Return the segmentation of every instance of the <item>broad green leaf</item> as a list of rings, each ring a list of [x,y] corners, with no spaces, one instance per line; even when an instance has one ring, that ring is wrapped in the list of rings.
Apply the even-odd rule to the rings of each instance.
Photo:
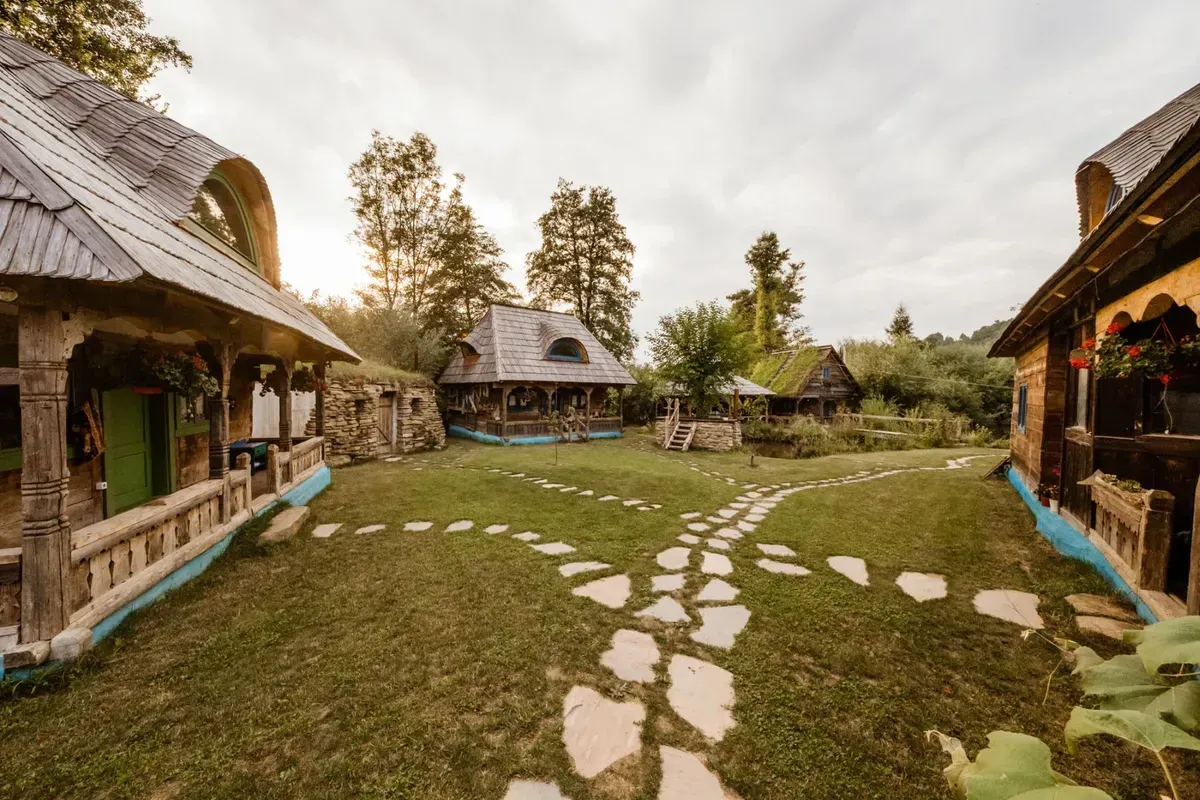
[[[1200,726],[1200,682],[1189,680],[1176,686],[1160,675],[1149,673],[1140,657],[1135,655],[1120,655],[1089,667],[1076,669],[1074,673],[1080,676],[1084,694],[1098,698],[1102,709],[1142,711],[1152,715],[1167,717],[1167,721],[1185,730],[1192,730]]]
[[[1072,786],[1059,786],[1055,787],[1035,790],[1014,796],[1011,800],[1112,800],[1111,795],[1098,789],[1088,787]]]
[[[1048,789],[1062,784],[1068,780],[1057,775],[1051,767],[1051,753],[1048,746],[1037,738],[1027,735],[996,730],[987,736],[989,746],[977,754],[975,762],[964,769],[960,778],[963,795],[968,800],[1005,800],[1036,789]]]
[[[1157,623],[1140,630],[1130,630],[1125,632],[1123,636],[1125,642],[1136,645],[1138,654],[1141,658],[1147,671],[1157,673],[1165,664],[1191,664],[1200,663],[1200,616],[1187,616]]]
[[[1160,717],[1138,711],[1097,709],[1075,707],[1065,728],[1064,733],[1069,751],[1075,754],[1078,740],[1085,737],[1104,734],[1120,738],[1156,752],[1169,748],[1200,750],[1200,741]]]
[[[1200,728],[1200,681],[1189,680],[1181,684],[1173,687],[1164,692],[1146,707],[1146,713],[1163,717],[1168,721],[1186,731],[1194,731]]]
[[[1075,667],[1072,673],[1077,675],[1086,670],[1103,663],[1104,659],[1100,656],[1090,647],[1083,646],[1075,650]]]

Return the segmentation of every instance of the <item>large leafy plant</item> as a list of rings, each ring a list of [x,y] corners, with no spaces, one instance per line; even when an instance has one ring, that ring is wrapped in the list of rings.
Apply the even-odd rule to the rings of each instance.
[[[1200,751],[1200,697],[1200,670],[1200,616],[1190,616],[1157,623],[1142,630],[1126,631],[1125,641],[1136,646],[1136,654],[1119,655],[1105,660],[1091,649],[1066,640],[1054,640],[1064,660],[1074,663],[1073,674],[1080,679],[1084,695],[1096,706],[1075,706],[1064,731],[1068,751],[1075,753],[1082,739],[1100,735],[1115,736],[1152,753],[1162,768],[1171,792],[1170,800],[1181,800],[1163,753],[1170,748]],[[1039,740],[1023,734],[999,731],[988,734],[988,746],[971,761],[961,741],[932,730],[927,735],[938,742],[952,760],[944,773],[956,797],[972,800],[1111,800],[1110,795],[1098,789],[1082,786],[1052,769],[1050,748]]]

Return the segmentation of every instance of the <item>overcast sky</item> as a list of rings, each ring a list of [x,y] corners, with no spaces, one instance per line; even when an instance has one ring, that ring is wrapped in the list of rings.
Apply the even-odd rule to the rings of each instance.
[[[401,139],[420,129],[433,139],[446,172],[464,172],[466,197],[506,251],[513,282],[523,288],[523,256],[539,244],[535,225],[558,178],[610,187],[637,251],[633,283],[643,296],[634,313],[634,328],[643,335],[675,308],[723,296],[749,283],[743,255],[761,230],[774,230],[806,268],[805,319],[821,342],[882,334],[898,301],[910,307],[918,333],[958,333],[1007,316],[1064,260],[1078,240],[1072,173],[1085,157],[1200,79],[1200,2],[1054,2],[700,2],[516,0],[506,3],[278,0],[144,0],[154,32],[175,35],[196,60],[194,70],[165,72],[152,86],[171,104],[170,115],[251,159],[266,176],[276,205],[284,279],[305,291],[347,294],[364,280],[362,256],[352,242],[346,168],[367,144],[372,127]]]

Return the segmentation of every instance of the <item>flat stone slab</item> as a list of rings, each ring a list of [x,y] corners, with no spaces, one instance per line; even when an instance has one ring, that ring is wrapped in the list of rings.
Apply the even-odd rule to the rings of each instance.
[[[315,538],[328,538],[343,526],[342,523],[329,523],[316,526],[311,535]]]
[[[729,508],[738,510],[742,510],[746,509],[748,504],[744,502],[734,502],[728,504]]]
[[[725,602],[732,601],[738,594],[739,590],[725,581],[719,578],[714,578],[708,582],[696,597],[696,602]]]
[[[508,530],[510,526],[506,524],[497,524],[488,526],[483,531],[488,534],[499,534],[504,533]]]
[[[784,557],[795,557],[796,553],[789,547],[783,545],[758,543],[757,548],[766,555]]]
[[[1143,628],[1142,624],[1098,616],[1081,615],[1075,617],[1075,622],[1080,631],[1102,635],[1119,642],[1123,640],[1123,633],[1127,630]]]
[[[660,658],[660,652],[652,635],[639,631],[622,629],[613,634],[611,649],[601,655],[601,664],[609,669],[619,678],[626,681],[644,683],[652,683],[655,679],[653,668]]]
[[[686,576],[682,573],[674,573],[672,574],[652,576],[652,591],[657,592],[668,592],[680,590],[684,587]]]
[[[474,526],[474,522],[470,520],[461,520],[451,523],[445,530],[445,532],[460,532],[469,530]]]
[[[579,574],[611,568],[610,565],[602,562],[594,561],[586,561],[584,562],[574,562],[563,565],[559,567],[560,574],[565,577],[570,577]]]
[[[702,627],[691,635],[691,639],[699,643],[725,649],[731,649],[736,637],[744,628],[752,613],[742,605],[733,605],[702,608],[699,612],[702,622]]]
[[[1012,590],[986,590],[978,593],[973,602],[977,613],[1001,619],[1025,627],[1039,630],[1044,628],[1044,622],[1037,611],[1040,600],[1035,594]]]
[[[665,746],[659,746],[662,769],[662,778],[657,800],[727,800],[727,796],[723,790],[719,778],[708,770],[698,757],[685,751]]]
[[[680,518],[686,520],[695,519],[703,515],[701,512],[688,512],[680,514]]]
[[[593,778],[621,759],[641,750],[641,725],[645,717],[645,710],[641,703],[634,701],[619,703],[607,699],[591,688],[576,685],[564,699],[563,716],[563,740],[576,772],[585,778]]]
[[[509,785],[508,789],[502,800],[571,800],[562,794],[556,784],[538,781],[520,780],[512,780]]]
[[[623,607],[631,594],[631,582],[629,576],[621,574],[598,579],[573,589],[571,594],[591,599],[603,605],[614,609]]]
[[[715,535],[722,538],[733,540],[739,540],[744,537],[744,533],[732,528],[722,528],[715,531]]]
[[[759,523],[766,519],[764,514],[748,513],[743,518],[746,522],[751,523]]]
[[[667,694],[668,701],[675,712],[711,740],[720,741],[734,724],[732,709],[735,700],[732,674],[716,665],[685,655],[678,654],[673,656],[668,668],[670,684]]]
[[[710,529],[710,525],[705,522],[692,522],[686,526],[690,531],[701,532],[707,531]]]
[[[524,532],[512,535],[512,538],[522,541],[529,542],[535,541],[541,538],[540,534],[529,531]]]
[[[594,490],[582,490],[577,493],[577,496],[587,496],[589,497],[594,495]]]
[[[669,623],[689,622],[690,618],[681,604],[671,596],[664,596],[648,607],[636,613],[635,616],[652,618]]]
[[[904,572],[897,578],[895,582],[905,594],[920,602],[943,598],[947,596],[947,587],[945,577],[939,574],[927,573]]]
[[[705,551],[703,554],[703,560],[701,566],[701,571],[706,574],[719,575],[728,575],[734,570],[728,557],[724,555]]]
[[[656,557],[657,564],[664,569],[673,570],[679,570],[686,567],[691,553],[690,549],[683,547],[673,547],[659,553]]]
[[[744,532],[752,532],[756,529],[756,525],[751,522],[744,520],[739,520],[737,523],[737,528]]]
[[[711,538],[706,541],[706,546],[713,549],[727,551],[733,549],[729,542],[723,539]]]
[[[699,544],[701,540],[698,536],[688,533],[678,535],[677,540],[686,544],[693,545]]]
[[[540,484],[543,489],[556,489],[564,487],[564,484],[547,482]]]
[[[560,493],[574,492],[578,490],[578,486],[569,486],[559,489]]]
[[[355,534],[368,534],[384,530],[387,526],[384,524],[374,524],[361,527],[355,530]]]
[[[577,548],[562,542],[553,542],[544,544],[530,545],[532,549],[547,555],[560,555],[575,552]]]
[[[384,461],[388,463],[394,463],[403,460],[403,456],[396,456],[394,457],[385,458]]]
[[[1096,616],[1131,622],[1140,622],[1140,619],[1134,610],[1123,605],[1109,597],[1093,594],[1073,594],[1064,598],[1077,614],[1088,616]]]
[[[723,508],[716,511],[717,515],[725,519],[730,519],[738,515],[738,510],[733,508]]]
[[[770,572],[798,576],[810,575],[810,570],[796,564],[775,561],[771,559],[763,558],[755,562],[758,567]]]
[[[749,512],[751,514],[762,515],[766,515],[769,511],[769,509],[760,504],[757,504],[750,507]]]
[[[620,497],[615,495],[606,495],[599,498],[599,502],[604,502],[616,500],[620,500]]]
[[[277,543],[292,538],[299,530],[308,517],[311,510],[306,506],[294,506],[285,509],[274,516],[268,527],[259,537],[259,543]]]
[[[845,576],[858,585],[865,586],[869,585],[868,571],[864,560],[856,557],[840,556],[834,556],[827,559],[828,565],[837,572]]]

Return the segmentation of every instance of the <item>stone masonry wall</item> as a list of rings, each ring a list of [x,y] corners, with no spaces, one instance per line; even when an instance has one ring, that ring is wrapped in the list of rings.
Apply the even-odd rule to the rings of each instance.
[[[325,394],[325,418],[326,460],[333,462],[374,459],[378,455],[382,436],[378,428],[380,397],[389,392],[395,392],[397,426],[397,453],[407,453],[432,447],[439,448],[445,445],[445,434],[433,389],[423,386],[389,382],[364,384],[335,380],[330,382]],[[309,436],[315,435],[315,410],[306,426],[305,433]]]
[[[739,448],[742,444],[741,425],[739,421],[697,421],[697,427],[690,448],[726,452]],[[656,441],[661,447],[664,443],[665,429],[665,419],[659,417],[655,424],[655,431]]]

